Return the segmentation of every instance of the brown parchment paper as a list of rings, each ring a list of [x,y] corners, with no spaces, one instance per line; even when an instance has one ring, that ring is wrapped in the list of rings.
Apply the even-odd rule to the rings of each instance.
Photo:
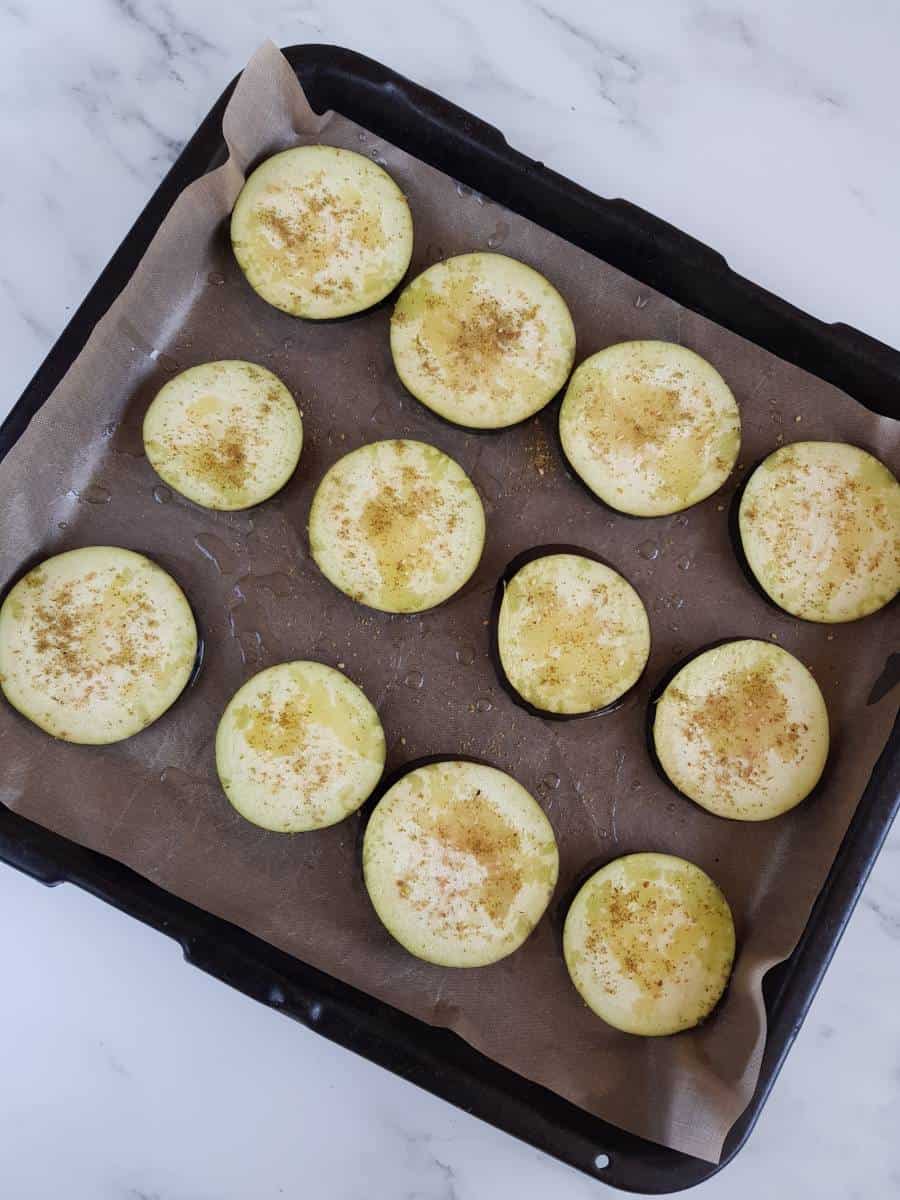
[[[448,1026],[492,1058],[634,1133],[712,1161],[752,1093],[765,1037],[761,976],[793,949],[893,720],[894,698],[865,706],[897,633],[897,606],[848,627],[805,625],[770,608],[741,574],[729,539],[727,507],[747,468],[784,439],[833,438],[859,443],[898,469],[897,425],[868,412],[843,393],[655,293],[559,238],[484,199],[336,114],[314,115],[285,59],[267,44],[246,68],[224,118],[230,161],[180,195],[133,278],[0,469],[0,579],[10,578],[27,561],[82,544],[115,543],[147,553],[171,571],[191,597],[207,649],[199,679],[162,719],[135,738],[104,749],[55,743],[4,704],[0,710],[0,800],[39,823],[128,864],[158,884],[426,1022]],[[384,164],[409,197],[417,232],[412,272],[453,253],[489,246],[520,258],[549,276],[572,306],[580,358],[620,339],[650,337],[679,341],[712,360],[733,387],[741,408],[744,443],[740,468],[723,492],[681,516],[643,521],[610,514],[565,473],[555,438],[555,408],[502,435],[470,435],[443,424],[405,394],[391,365],[388,341],[389,304],[342,323],[303,323],[269,307],[247,287],[228,249],[227,218],[248,166],[287,146],[317,139],[370,154]],[[548,915],[522,949],[494,967],[455,972],[420,963],[389,938],[367,902],[358,859],[359,816],[325,832],[287,836],[260,831],[237,816],[217,787],[212,746],[218,716],[236,687],[263,665],[306,656],[344,667],[377,704],[389,739],[388,770],[426,753],[476,754],[509,771],[540,798],[560,839],[561,879]],[[754,635],[776,639],[810,666],[823,689],[833,724],[834,749],[825,784],[809,802],[774,822],[743,824],[719,820],[675,794],[654,772],[645,745],[645,709],[653,685],[675,660],[717,638]],[[560,951],[561,922],[575,883],[589,866],[644,848],[673,852],[699,863],[721,884],[734,910],[740,949],[727,1001],[703,1028],[675,1037],[643,1040],[611,1030],[585,1008],[569,982]],[[485,501],[489,529],[483,561],[467,587],[444,607],[419,617],[385,617],[358,607],[327,584],[308,557],[306,522],[313,487],[338,456],[365,442],[394,435],[425,439],[454,456],[473,477]],[[618,712],[560,724],[528,715],[499,687],[488,652],[488,616],[496,581],[510,558],[532,545],[573,542],[599,553],[630,577],[650,610],[654,650],[644,680]],[[257,360],[281,376],[299,399],[306,435],[299,471],[279,497],[248,513],[206,512],[162,488],[142,453],[140,427],[147,403],[173,371],[220,356]]]

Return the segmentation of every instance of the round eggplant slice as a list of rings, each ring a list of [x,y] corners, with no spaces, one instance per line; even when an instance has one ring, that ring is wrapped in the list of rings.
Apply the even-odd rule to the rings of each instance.
[[[773,602],[790,614],[811,621],[829,623],[857,620],[887,605],[900,591],[900,485],[889,469],[876,458],[856,446],[840,443],[807,441],[783,446],[767,457],[752,473],[744,490],[739,509],[740,540],[750,571]]]
[[[482,503],[474,486],[457,462],[429,444],[403,439],[370,443],[346,455],[331,467],[322,480],[313,498],[309,521],[310,551],[323,574],[340,590],[364,605],[389,613],[415,613],[434,607],[450,597],[468,580],[479,562],[485,539],[485,521]]]
[[[723,484],[734,467],[740,447],[740,416],[733,394],[719,373],[702,357],[681,346],[661,341],[633,341],[616,344],[586,359],[573,374],[560,410],[559,429],[564,454],[575,472],[598,497],[613,509],[635,516],[652,517],[676,513],[707,498]]]
[[[184,371],[164,385],[147,410],[143,425],[143,442],[149,462],[167,485],[197,504],[215,510],[245,509],[268,499],[286,483],[298,464],[303,436],[301,416],[290,392],[273,373],[255,364],[233,359],[202,364]]]
[[[506,585],[498,616],[497,645],[501,666],[512,688],[532,707],[554,714],[576,715],[600,710],[616,701],[636,683],[644,670],[650,651],[650,626],[644,605],[634,588],[616,571],[586,556],[561,552],[536,558],[524,565]]]
[[[352,151],[324,145],[310,145],[287,150],[267,159],[249,176],[235,204],[231,221],[231,242],[238,262],[253,289],[267,302],[295,316],[314,319],[338,318],[365,310],[379,302],[394,289],[407,271],[413,247],[412,217],[405,197],[388,173],[370,159]]]
[[[703,807],[720,816],[748,822],[773,818],[799,804],[815,788],[825,766],[829,745],[829,723],[825,702],[815,679],[801,662],[781,647],[754,639],[728,642],[694,656],[667,684],[653,712],[653,744],[661,768],[677,789]]]
[[[563,947],[570,978],[588,1006],[605,1022],[623,1032],[645,1036],[664,1036],[694,1027],[709,1015],[720,999],[730,976],[735,950],[735,932],[729,904],[714,882],[696,864],[662,853],[639,853],[618,858],[592,875],[578,893],[569,910],[564,927]]]
[[[198,639],[194,618],[184,592],[164,570],[142,555],[119,547],[98,546],[80,548],[51,557],[27,573],[13,586],[0,608],[0,686],[12,706],[53,737],[81,744],[107,744],[128,738],[156,720],[172,705],[191,677],[197,657]]]
[[[391,323],[391,348],[395,366],[404,385],[422,404],[454,424],[478,430],[503,428],[524,420],[543,408],[564,384],[575,358],[575,329],[565,301],[548,280],[525,264],[503,255],[479,252],[457,256],[433,265],[407,285],[397,301]]]
[[[271,831],[291,833],[323,828],[335,824],[357,810],[373,791],[381,776],[385,759],[385,738],[377,712],[359,687],[338,671],[319,662],[297,661],[273,666],[255,675],[234,694],[219,723],[216,740],[216,766],[222,786],[233,807],[251,823]]]
[[[451,967],[476,967],[496,962],[518,949],[544,913],[558,877],[558,852],[552,828],[538,804],[518,782],[499,770],[469,761],[442,761],[411,770],[387,791],[374,811],[366,830],[363,851],[364,879],[373,905],[384,926],[410,953],[428,962]]]

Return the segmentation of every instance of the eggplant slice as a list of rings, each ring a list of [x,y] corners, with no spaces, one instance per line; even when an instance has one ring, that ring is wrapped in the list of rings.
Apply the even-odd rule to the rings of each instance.
[[[573,365],[575,350],[575,330],[567,305],[557,290],[540,274],[519,261],[500,254],[478,252],[454,257],[431,266],[403,289],[391,320],[391,349],[396,369],[404,385],[421,403],[451,423],[476,430],[500,429],[520,422],[542,409],[564,384]]]
[[[332,466],[321,481],[312,502],[309,521],[310,551],[323,574],[340,590],[364,605],[389,613],[416,613],[443,603],[466,582],[478,565],[485,540],[485,516],[478,492],[458,463],[436,448],[423,442],[400,439],[371,443],[349,453]]]
[[[235,359],[205,363],[184,371],[166,383],[149,406],[143,422],[144,447],[150,464],[167,485],[197,504],[215,510],[245,509],[268,499],[289,480],[299,461],[303,438],[302,419],[292,395],[278,377],[261,366]]]
[[[413,248],[413,224],[406,198],[388,173],[366,156],[344,149],[322,145],[309,145],[286,150],[264,161],[248,178],[236,202],[231,219],[231,242],[238,262],[253,289],[268,303],[300,318],[319,319],[343,317],[370,308],[389,294],[406,274]]]
[[[384,734],[378,714],[361,689],[339,671],[318,662],[294,661],[267,668],[251,678],[234,694],[219,723],[216,739],[216,766],[222,786],[233,807],[251,823],[271,831],[292,833],[323,828],[335,824],[357,810],[372,793],[382,774],[386,751]]]
[[[570,553],[558,553],[536,558],[525,564],[507,583],[498,615],[497,648],[502,670],[515,692],[536,709],[559,715],[587,714],[603,709],[623,696],[640,678],[650,653],[650,626],[645,608],[636,590],[613,569],[589,557]]]
[[[0,686],[12,706],[53,737],[81,744],[107,744],[130,737],[159,718],[182,692],[194,670],[198,647],[197,629],[190,606],[179,585],[160,567],[139,553],[118,547],[94,546],[72,550],[49,558],[23,576],[9,592],[0,609]]]
[[[563,938],[564,956],[572,982],[588,1006],[609,1025],[624,1032],[644,1036],[663,1036],[692,1028],[709,1015],[722,996],[730,976],[735,950],[735,931],[730,907],[718,887],[699,867],[683,859],[660,853],[639,853],[617,858],[591,876],[576,895],[566,918]]]
[[[720,374],[706,360],[685,347],[661,341],[630,341],[611,346],[586,359],[573,374],[560,409],[559,432],[564,454],[575,472],[595,495],[611,507],[629,515],[651,517],[673,514],[706,499],[724,483],[734,467],[740,447],[740,416],[734,396]]]
[[[653,710],[653,746],[661,769],[678,790],[709,811],[734,820],[757,821],[773,818],[796,806],[814,789],[824,769],[829,749],[829,719],[823,695],[809,670],[785,649],[758,639],[729,641],[692,657],[667,684]]]
[[[831,623],[857,620],[885,606],[900,592],[900,484],[888,468],[867,452],[851,444],[807,441],[786,445],[773,452],[754,470],[744,489],[739,511],[740,540],[750,571],[773,602],[792,615],[814,622]]]
[[[432,763],[410,770],[385,793],[372,814],[364,837],[363,862],[365,883],[377,915],[392,936],[417,958],[447,967],[476,967],[493,963],[512,953],[524,942],[545,911],[558,878],[558,851],[552,827],[538,804],[518,782],[500,770],[472,761],[451,760]]]

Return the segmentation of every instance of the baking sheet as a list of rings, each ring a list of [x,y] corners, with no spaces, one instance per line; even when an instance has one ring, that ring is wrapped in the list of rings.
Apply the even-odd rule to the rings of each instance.
[[[132,740],[105,749],[56,744],[4,705],[0,713],[0,800],[33,820],[125,863],[179,896],[246,928],[292,954],[426,1021],[451,1027],[486,1054],[617,1125],[703,1159],[717,1160],[726,1132],[753,1094],[765,1035],[761,976],[793,949],[895,715],[893,694],[866,708],[866,699],[897,639],[897,606],[851,626],[810,626],[778,613],[752,589],[737,565],[727,530],[730,499],[751,465],[782,441],[826,437],[857,442],[899,469],[897,425],[862,408],[838,390],[715,326],[533,224],[493,204],[337,115],[311,113],[289,64],[268,44],[250,62],[224,116],[230,161],[182,193],[131,281],[0,469],[0,579],[37,558],[90,542],[122,544],[147,553],[171,571],[190,595],[207,647],[196,683],[163,719]],[[611,514],[566,474],[555,438],[555,408],[502,435],[470,435],[442,423],[406,396],[389,360],[389,303],[349,321],[307,325],[266,306],[244,282],[228,248],[227,217],[248,166],[287,146],[317,139],[370,154],[386,166],[410,199],[417,234],[412,273],[452,253],[488,247],[521,258],[546,274],[568,299],[578,331],[578,359],[625,337],[656,337],[681,342],[707,357],[724,373],[741,406],[744,435],[741,467],[722,493],[680,516],[644,521]],[[388,771],[427,753],[476,754],[511,772],[541,800],[560,839],[561,878],[548,915],[519,953],[489,968],[454,973],[413,960],[387,936],[368,904],[358,863],[360,816],[324,832],[287,837],[254,829],[233,812],[215,782],[213,742],[218,715],[241,682],[264,665],[305,656],[342,666],[378,705],[389,741]],[[718,637],[773,636],[812,668],[825,694],[833,724],[833,754],[824,786],[800,808],[770,823],[739,825],[719,820],[676,795],[656,776],[645,745],[645,709],[654,684],[675,660]],[[721,884],[734,910],[740,947],[734,978],[723,1005],[704,1027],[670,1039],[642,1040],[612,1031],[588,1012],[569,983],[560,951],[562,918],[577,883],[592,866],[639,848],[665,850],[697,861]],[[429,440],[456,458],[473,477],[486,503],[488,538],[482,563],[467,587],[444,607],[418,617],[388,617],[363,610],[331,588],[309,560],[305,526],[313,487],[338,456],[367,441],[394,435]],[[637,586],[650,612],[654,648],[644,680],[621,708],[600,718],[547,722],[518,708],[499,684],[490,657],[488,619],[496,581],[514,555],[543,543],[578,543],[616,565]],[[304,415],[305,441],[299,472],[279,497],[248,513],[214,514],[194,507],[161,485],[142,453],[140,430],[145,406],[173,372],[215,357],[245,357],[275,370],[295,393]]]

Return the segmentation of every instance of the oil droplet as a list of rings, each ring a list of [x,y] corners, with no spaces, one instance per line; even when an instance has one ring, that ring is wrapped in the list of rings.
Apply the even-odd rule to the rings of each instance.
[[[659,556],[660,550],[658,545],[653,539],[648,539],[639,544],[637,551],[640,556],[646,560],[651,561],[655,560]]]
[[[103,438],[107,439],[113,436],[118,427],[118,422],[109,422],[102,427],[101,432]]]
[[[662,594],[655,599],[653,606],[654,611],[658,611],[674,609],[677,610],[682,608],[684,604],[684,598],[677,594]]]
[[[387,167],[387,162],[384,156],[374,147],[371,152],[371,157],[375,163],[383,168]]]
[[[234,591],[234,598],[229,600],[226,605],[226,611],[229,627],[230,636],[234,639],[238,638],[239,632],[237,622],[236,612],[245,602],[245,598],[239,587],[235,586]]]
[[[195,545],[204,557],[211,561],[220,574],[230,574],[234,569],[235,565],[233,553],[226,543],[214,535],[210,534],[197,534],[194,539]]]
[[[493,703],[488,697],[481,697],[476,700],[475,707],[475,711],[481,713],[487,713],[493,709]]]
[[[641,781],[638,779],[634,779],[631,783],[631,791],[637,791],[641,789],[642,785]]]
[[[69,527],[69,523],[64,521],[59,521],[56,527],[60,530],[64,530]],[[832,634],[828,636],[833,636]]]
[[[244,577],[249,579],[253,579],[258,587],[269,592],[274,596],[282,598],[288,596],[291,591],[291,582],[288,576],[280,572],[274,572],[266,575]]]
[[[104,485],[100,483],[92,483],[82,491],[76,493],[79,499],[86,503],[94,505],[104,505],[110,503],[112,496],[111,491]]]
[[[386,399],[382,398],[378,402],[372,412],[369,419],[372,424],[389,424],[391,421],[391,405]]]
[[[225,276],[218,272],[210,272],[207,276],[207,280],[210,285],[218,287],[224,285],[225,281]]]
[[[692,561],[690,557],[686,555],[679,557],[676,563],[679,570],[686,571],[690,569],[692,565]]]
[[[461,197],[467,197],[472,195],[472,189],[460,182],[456,182],[456,192]]]
[[[510,231],[510,227],[506,222],[501,220],[497,224],[493,232],[487,239],[487,247],[490,249],[495,249],[503,244]]]
[[[223,514],[228,520],[229,526],[241,534],[246,535],[252,534],[255,527],[253,518],[248,516],[242,510],[237,510],[233,512],[227,512]],[[272,502],[273,507],[277,506],[278,501],[277,496]]]
[[[682,528],[687,527],[689,523],[689,520],[687,516],[682,514],[677,517],[675,521],[675,525]]]
[[[142,424],[128,424],[122,423],[113,427],[115,432],[112,447],[113,452],[119,455],[135,458],[143,458],[145,455]]]
[[[152,490],[153,499],[156,503],[163,504],[169,503],[172,499],[172,493],[169,488],[162,485],[157,485]]]
[[[475,482],[477,487],[483,498],[489,501],[497,501],[502,497],[503,491],[503,484],[495,476],[484,470],[479,469],[475,477]]]
[[[467,643],[458,647],[455,654],[456,660],[460,665],[469,666],[474,663],[476,656],[475,648]]]
[[[634,303],[634,307],[638,309],[644,309],[649,303],[649,298],[638,294],[635,298]]]
[[[254,666],[262,664],[264,655],[264,647],[261,635],[258,630],[241,631],[237,637],[238,645],[243,665],[249,665]]]
[[[561,777],[556,772],[549,772],[542,777],[540,784],[541,788],[545,790],[554,791],[559,788],[561,781]]]
[[[415,690],[420,689],[424,683],[424,676],[422,672],[418,670],[414,670],[407,673],[403,679],[403,684],[408,688]]]
[[[162,770],[159,776],[159,781],[195,797],[205,790],[205,781],[180,768],[170,765]]]

